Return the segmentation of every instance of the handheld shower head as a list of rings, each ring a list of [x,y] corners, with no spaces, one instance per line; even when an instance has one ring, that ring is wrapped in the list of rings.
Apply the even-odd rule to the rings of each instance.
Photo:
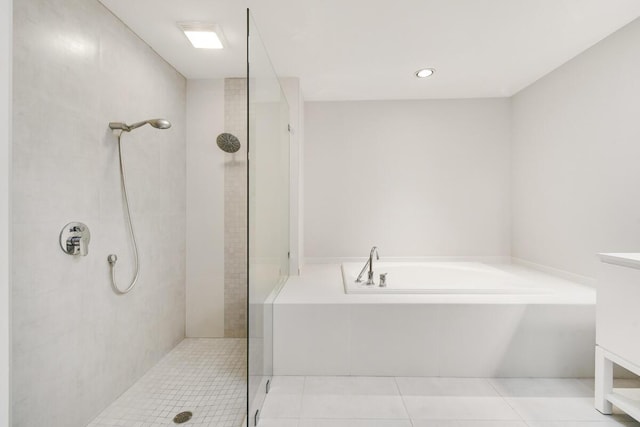
[[[148,123],[155,128],[160,129],[167,129],[171,127],[171,123],[168,120],[164,119],[151,119],[153,120],[148,120],[147,123]]]
[[[167,129],[171,127],[171,123],[165,119],[151,119],[139,122],[130,125],[120,122],[109,122],[109,128],[113,130],[119,130],[129,132],[146,124],[149,124],[155,128],[160,129]]]

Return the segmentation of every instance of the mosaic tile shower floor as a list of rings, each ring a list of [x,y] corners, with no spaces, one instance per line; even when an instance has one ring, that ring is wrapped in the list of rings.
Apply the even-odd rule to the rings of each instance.
[[[172,425],[174,416],[182,411],[192,411],[193,417],[184,426],[235,427],[241,426],[246,410],[246,340],[233,338],[207,339],[199,339],[187,338],[180,343],[155,366],[89,424],[90,427],[120,426],[133,427],[144,427]]]

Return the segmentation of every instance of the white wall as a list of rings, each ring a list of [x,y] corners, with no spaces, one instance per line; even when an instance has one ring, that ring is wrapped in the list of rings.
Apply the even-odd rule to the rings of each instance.
[[[599,252],[637,252],[640,247],[640,80],[640,20],[636,20],[519,93],[512,99],[513,113],[513,256],[587,277],[595,277],[598,261],[595,254]]]
[[[213,80],[187,80],[187,172],[186,281],[186,336],[191,337],[224,337],[224,181],[225,177],[224,160],[224,152],[219,149],[216,143],[216,137],[224,131],[225,102],[224,97],[224,79]]]
[[[11,271],[10,244],[10,230],[11,226],[10,211],[11,138],[11,99],[12,45],[12,0],[0,0],[0,59],[0,201],[0,256],[0,397],[0,425],[11,426],[10,415],[10,280]]]
[[[13,424],[21,426],[82,427],[131,385],[184,337],[185,323],[185,79],[95,0],[28,0],[14,4],[13,198],[12,353],[13,380],[12,384]],[[117,279],[121,287],[132,278],[132,249],[125,222],[120,183],[116,138],[108,128],[109,121],[136,121],[161,116],[173,122],[169,130],[157,130],[147,125],[122,136],[130,203],[141,257],[139,282],[130,294],[118,295],[111,288],[107,255],[118,253]],[[73,257],[62,253],[58,240],[61,228],[70,221],[83,221],[90,227],[92,237],[87,257]]]
[[[305,259],[332,257],[365,257],[373,245],[379,246],[381,256],[508,256],[510,252],[510,148],[509,99],[467,100],[332,102],[306,102],[305,107],[304,191],[305,241]]]

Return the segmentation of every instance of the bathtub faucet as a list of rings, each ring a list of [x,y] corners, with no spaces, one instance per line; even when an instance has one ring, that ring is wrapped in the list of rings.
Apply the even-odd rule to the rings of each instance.
[[[374,251],[376,256],[376,260],[379,260],[379,256],[378,251],[376,246],[373,246],[370,252],[370,255],[368,259],[357,278],[356,282],[360,283],[363,275],[367,268],[369,268],[368,273],[368,279],[365,285],[375,285],[373,278],[373,257]]]

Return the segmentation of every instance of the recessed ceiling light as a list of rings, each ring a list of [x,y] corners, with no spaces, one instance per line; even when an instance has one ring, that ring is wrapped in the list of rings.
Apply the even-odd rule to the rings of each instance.
[[[419,78],[425,78],[431,76],[433,73],[434,75],[435,70],[431,68],[424,68],[426,69],[421,69],[417,71],[416,71],[415,75]]]
[[[180,22],[178,25],[195,48],[206,49],[222,49],[224,48],[222,32],[219,26],[215,24],[196,22]]]

